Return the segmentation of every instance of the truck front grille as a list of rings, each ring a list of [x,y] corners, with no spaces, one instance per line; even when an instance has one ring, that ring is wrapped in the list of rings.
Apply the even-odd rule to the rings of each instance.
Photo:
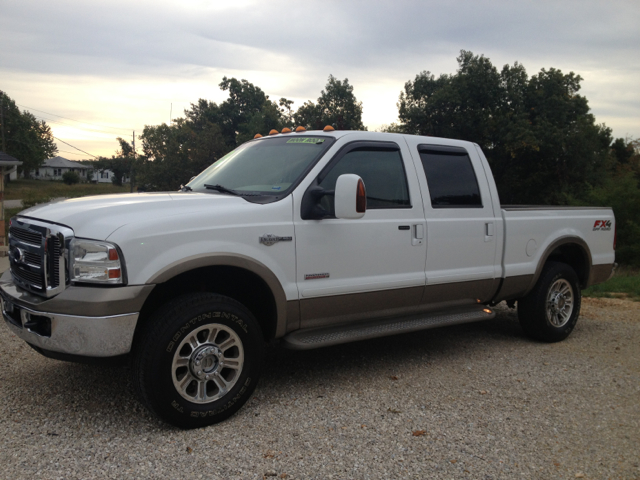
[[[33,293],[47,297],[55,295],[65,288],[67,282],[66,265],[66,248],[74,233],[68,228],[33,220],[17,217],[11,220],[11,226],[9,230],[10,263],[12,276],[17,285]]]

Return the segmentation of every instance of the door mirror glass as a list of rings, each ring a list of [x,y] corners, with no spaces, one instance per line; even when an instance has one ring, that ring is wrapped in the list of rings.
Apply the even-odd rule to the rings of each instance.
[[[358,219],[363,217],[366,211],[366,189],[363,181],[358,175],[352,174],[343,174],[337,178],[334,197],[335,199],[335,214],[336,218],[347,219]]]

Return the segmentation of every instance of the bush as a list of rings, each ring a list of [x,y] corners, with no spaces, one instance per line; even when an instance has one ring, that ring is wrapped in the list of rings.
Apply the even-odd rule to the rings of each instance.
[[[71,185],[79,183],[80,179],[77,173],[71,171],[67,171],[62,175],[62,179],[65,184],[70,185]]]

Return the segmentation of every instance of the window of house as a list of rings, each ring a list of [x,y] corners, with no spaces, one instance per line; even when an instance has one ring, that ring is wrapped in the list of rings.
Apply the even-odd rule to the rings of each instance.
[[[455,147],[423,145],[418,147],[421,160],[426,176],[433,208],[483,208],[477,180],[471,161],[465,148]]]
[[[367,195],[367,209],[411,208],[408,187],[402,158],[399,150],[391,148],[361,147],[347,152],[331,169],[321,181],[319,185],[326,190],[334,190],[338,177],[343,174],[355,174],[361,177],[364,182]],[[323,205],[330,213],[334,215],[334,196],[325,196],[322,201]]]

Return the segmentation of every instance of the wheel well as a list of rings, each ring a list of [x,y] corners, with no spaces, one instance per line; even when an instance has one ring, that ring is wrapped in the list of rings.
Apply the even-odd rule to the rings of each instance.
[[[140,319],[136,328],[136,333],[141,330],[141,327],[158,308],[174,298],[183,294],[195,292],[209,292],[227,296],[241,303],[253,314],[260,324],[266,341],[272,340],[275,336],[277,321],[277,311],[275,299],[267,284],[256,274],[242,268],[230,266],[208,266],[182,273],[155,287],[145,302],[140,314]]]
[[[547,259],[547,261],[557,261],[567,264],[573,268],[578,277],[581,288],[586,288],[589,278],[590,260],[586,252],[580,245],[571,243],[561,245],[553,250]]]

